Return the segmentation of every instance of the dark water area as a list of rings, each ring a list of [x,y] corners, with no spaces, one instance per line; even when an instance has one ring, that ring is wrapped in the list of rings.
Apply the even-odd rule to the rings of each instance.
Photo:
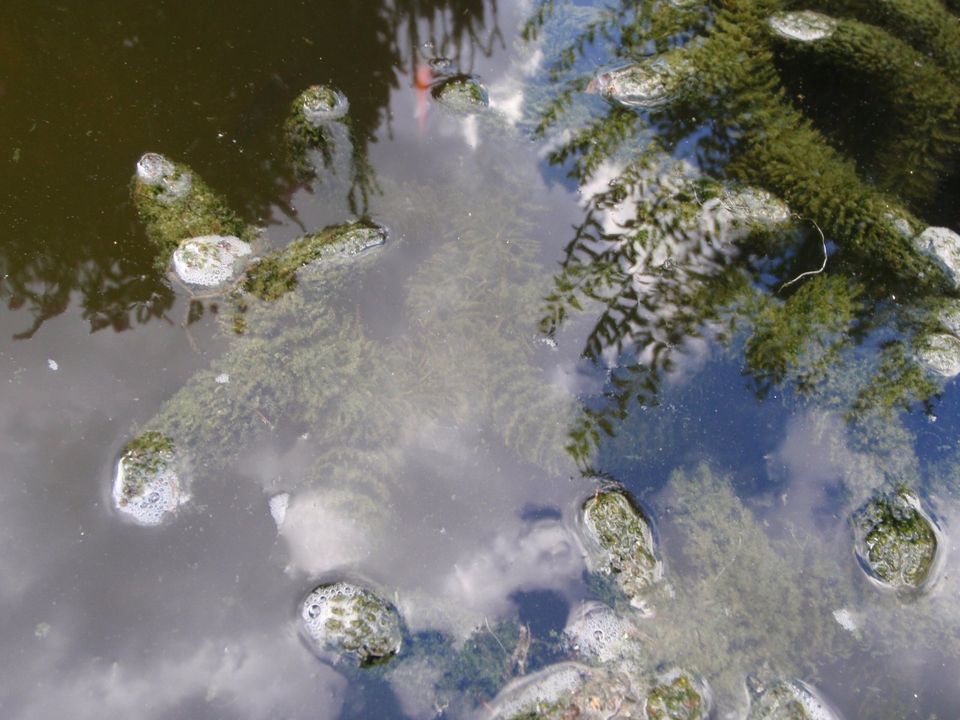
[[[705,682],[712,705],[696,718],[771,718],[749,702],[748,675],[807,683],[830,706],[809,718],[960,718],[960,582],[957,570],[960,285],[917,237],[942,227],[959,258],[960,22],[939,0],[806,4],[843,20],[791,20],[826,36],[792,41],[769,18],[795,7],[772,0],[729,3],[418,2],[414,3],[34,2],[7,0],[0,9],[0,575],[0,715],[4,718],[418,718],[562,717],[562,702],[581,703],[582,717],[646,717],[644,680],[680,666]],[[161,259],[133,195],[138,157],[161,152],[210,186],[254,233],[254,255],[262,257],[324,227],[361,219],[387,228],[384,247],[299,269],[294,282],[274,299],[187,287]],[[868,576],[854,549],[853,516],[879,492],[907,486],[936,529],[938,553],[921,588],[895,591]],[[301,620],[301,603],[317,585],[343,581],[370,588],[400,613],[399,654],[371,668],[314,646]],[[638,598],[623,594],[624,572],[599,569],[581,509],[615,482],[648,518],[661,576]],[[175,510],[147,527],[119,507],[113,482],[131,441],[160,432],[186,458]],[[316,83],[341,90],[350,108],[329,153],[290,158],[291,102]],[[466,110],[440,96],[443,83],[477,77],[490,101]],[[570,660],[597,682],[585,693],[542,675]],[[584,621],[602,601],[609,619]]]

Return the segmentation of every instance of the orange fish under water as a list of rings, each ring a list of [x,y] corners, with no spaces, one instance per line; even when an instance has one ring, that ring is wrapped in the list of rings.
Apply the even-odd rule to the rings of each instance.
[[[425,118],[427,113],[429,92],[434,78],[433,72],[429,65],[417,65],[414,77],[414,83],[417,105],[416,112],[420,134],[422,137],[425,127]]]

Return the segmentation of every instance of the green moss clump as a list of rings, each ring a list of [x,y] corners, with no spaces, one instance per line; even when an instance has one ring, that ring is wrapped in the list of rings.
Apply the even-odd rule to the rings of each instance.
[[[853,521],[857,537],[857,555],[866,571],[882,583],[894,589],[912,590],[921,587],[927,580],[938,551],[938,540],[931,522],[921,510],[917,496],[904,486],[900,486],[891,493],[880,493],[875,496],[855,514]]]
[[[649,720],[699,720],[704,717],[707,710],[706,703],[689,676],[681,672],[674,679],[664,681],[651,689],[646,698],[645,709],[646,715]]]
[[[283,250],[272,252],[250,266],[239,285],[242,290],[263,301],[273,301],[294,289],[297,284],[297,275],[304,268],[323,259],[338,256],[350,256],[358,254],[366,249],[383,243],[386,234],[383,228],[367,221],[360,221],[347,224],[329,227],[319,232],[302,237]]]
[[[183,240],[199,236],[214,235],[234,236],[251,243],[256,234],[254,229],[243,222],[209,186],[186,166],[176,163],[171,163],[174,169],[173,181],[183,181],[184,176],[188,176],[189,188],[182,194],[170,194],[163,184],[148,184],[135,175],[132,181],[132,197],[139,219],[143,224],[148,238],[158,251],[155,264],[158,269],[165,270],[169,265],[172,254]]]
[[[598,492],[584,503],[581,514],[583,527],[588,541],[588,565],[592,571],[615,576],[617,584],[632,603],[642,607],[642,595],[659,580],[662,568],[654,553],[653,535],[648,520],[623,491],[618,489],[605,489]]]
[[[448,110],[458,113],[468,113],[487,106],[490,102],[486,89],[477,79],[469,75],[455,75],[435,85],[431,90],[432,96]]]
[[[121,503],[125,503],[142,494],[146,484],[167,468],[174,459],[174,445],[171,439],[162,433],[155,431],[147,431],[136,437],[125,447],[122,459],[124,466],[126,481],[123,486]]]
[[[342,94],[327,86],[314,85],[302,92],[291,104],[290,112],[284,126],[284,132],[289,160],[298,179],[304,182],[317,178],[317,170],[310,158],[311,152],[319,153],[325,169],[332,165],[337,140],[333,123],[347,124],[348,120],[345,116],[348,106],[347,100]]]

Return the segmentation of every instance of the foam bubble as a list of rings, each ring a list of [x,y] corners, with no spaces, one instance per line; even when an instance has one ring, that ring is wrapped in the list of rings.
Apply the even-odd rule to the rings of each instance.
[[[550,666],[538,672],[510,683],[497,695],[492,704],[492,718],[505,720],[535,709],[538,704],[552,704],[573,693],[584,684],[590,673],[589,667],[573,662],[565,662]]]
[[[118,462],[112,493],[115,508],[142,525],[152,526],[159,525],[169,514],[173,514],[181,504],[185,503],[189,498],[182,485],[177,469],[176,456],[171,442],[158,433],[148,433],[130,444]]]
[[[387,660],[399,651],[401,644],[400,619],[396,609],[371,591],[344,581],[316,587],[304,600],[301,606],[301,621],[305,634],[319,650],[356,656],[362,665],[371,665]]]
[[[289,493],[281,493],[270,498],[269,503],[269,507],[270,513],[278,529],[281,527],[284,521],[289,503],[290,497]]]
[[[304,118],[311,124],[316,126],[339,119],[345,116],[349,110],[349,101],[343,93],[333,88],[317,85],[309,88],[302,95],[301,106]]]
[[[251,253],[250,245],[236,237],[211,235],[187,239],[181,242],[173,254],[173,267],[178,277],[186,284],[209,287],[219,285],[233,277],[237,260]]]
[[[796,12],[782,12],[776,13],[768,19],[769,27],[778,35],[784,38],[801,42],[811,42],[830,37],[836,29],[838,24],[837,20],[826,15],[811,11],[798,11]]]
[[[136,174],[140,181],[148,185],[161,187],[163,191],[157,195],[157,199],[168,204],[187,195],[192,187],[192,174],[187,170],[178,168],[175,164],[159,153],[145,153],[138,161],[136,167]]]
[[[954,288],[960,288],[960,236],[948,228],[931,226],[922,231],[914,240],[914,244],[917,250],[934,262],[947,276]]]
[[[564,632],[574,650],[587,659],[595,659],[602,663],[623,657],[633,634],[633,625],[617,615],[613,609],[597,601],[592,601],[583,604],[573,613]]]

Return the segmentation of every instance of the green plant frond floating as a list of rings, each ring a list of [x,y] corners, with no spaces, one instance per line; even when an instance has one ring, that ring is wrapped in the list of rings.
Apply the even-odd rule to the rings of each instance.
[[[584,18],[582,9],[553,0],[536,6],[526,34],[550,50],[544,75],[559,85],[539,101],[535,132],[553,140],[548,159],[580,184],[585,209],[542,306],[541,330],[553,334],[579,314],[594,317],[582,354],[593,361],[612,353],[645,367],[643,373],[622,372],[576,422],[567,447],[580,463],[631,403],[655,402],[659,378],[669,369],[674,349],[693,337],[727,340],[742,334],[745,371],[760,394],[785,383],[858,419],[932,399],[938,386],[930,367],[947,376],[946,359],[923,360],[953,342],[929,307],[959,291],[950,258],[960,258],[960,239],[950,230],[929,227],[941,223],[943,199],[960,176],[960,20],[937,0],[786,2],[778,0],[696,3],[619,3]],[[842,100],[811,85],[833,81],[862,94],[848,102],[869,102],[874,123],[847,130],[813,102]],[[859,345],[880,342],[879,359],[866,362]]]

